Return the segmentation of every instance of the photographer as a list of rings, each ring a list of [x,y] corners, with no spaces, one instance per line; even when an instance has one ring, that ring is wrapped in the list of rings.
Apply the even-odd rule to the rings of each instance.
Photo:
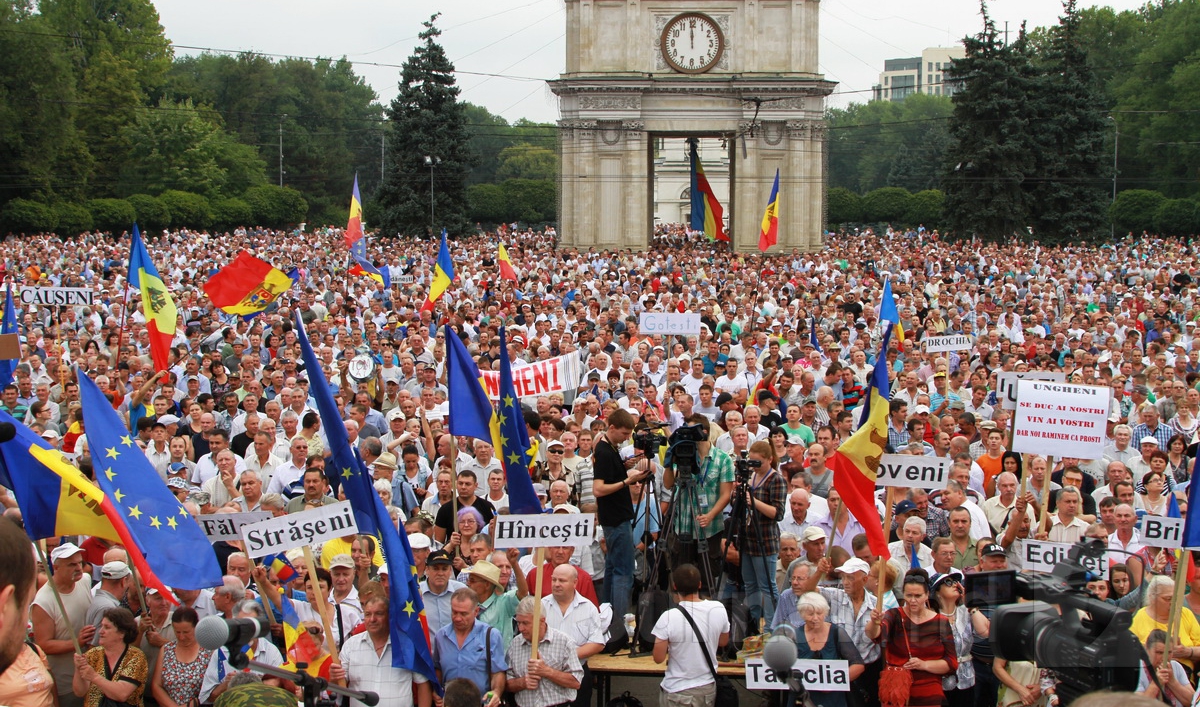
[[[653,472],[651,462],[638,454],[624,462],[618,448],[630,439],[635,425],[634,419],[627,411],[618,409],[609,415],[607,430],[595,445],[593,490],[597,505],[597,519],[602,528],[607,546],[606,563],[607,580],[603,585],[600,601],[610,603],[613,611],[611,636],[624,638],[623,619],[629,608],[632,593],[635,551],[632,530],[634,511],[629,485],[650,478]]]
[[[735,477],[735,465],[732,457],[709,442],[710,423],[703,414],[695,414],[686,419],[686,424],[699,428],[704,436],[703,440],[694,442],[696,448],[695,469],[683,469],[678,463],[669,465],[663,473],[663,488],[673,489],[677,480],[683,482],[688,479],[682,475],[686,471],[694,481],[695,495],[675,493],[676,507],[672,521],[673,546],[668,548],[676,565],[695,564],[700,568],[701,577],[706,581],[712,580],[715,586],[704,586],[702,591],[712,594],[721,571],[721,539],[724,529],[724,510],[731,499]],[[776,529],[776,549],[778,546],[778,530]]]
[[[747,487],[735,482],[734,494],[744,494],[749,506],[747,527],[740,529],[742,542],[740,543],[742,576],[748,595],[747,599],[751,623],[755,624],[760,619],[768,619],[774,615],[776,597],[773,572],[778,557],[780,537],[778,519],[782,517],[787,489],[786,483],[776,469],[776,458],[771,443],[757,440],[750,448],[747,461],[754,470]]]

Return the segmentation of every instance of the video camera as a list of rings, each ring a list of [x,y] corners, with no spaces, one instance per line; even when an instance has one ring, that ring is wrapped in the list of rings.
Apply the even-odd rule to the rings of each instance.
[[[708,440],[708,433],[699,425],[682,425],[668,439],[671,458],[677,473],[682,477],[686,477],[697,469],[698,450],[697,444]]]
[[[643,452],[647,458],[657,457],[659,448],[667,442],[666,438],[657,431],[668,425],[666,423],[639,423],[635,429],[631,444],[635,449]]]
[[[743,450],[740,455],[735,461],[735,480],[745,492],[749,492],[750,488],[750,484],[751,470],[760,468],[763,463],[759,460],[752,460],[748,458],[748,450]]]
[[[967,606],[995,608],[989,635],[995,655],[1009,661],[1032,661],[1040,668],[1049,669],[1059,681],[1056,693],[1064,706],[1084,694],[1097,690],[1136,691],[1144,650],[1130,629],[1132,618],[1129,612],[1095,598],[1086,589],[1086,583],[1100,578],[1083,566],[1082,557],[1101,561],[1106,549],[1105,543],[1097,539],[1084,539],[1071,548],[1067,559],[1048,575],[1019,574],[1014,569],[965,575],[965,593]]]

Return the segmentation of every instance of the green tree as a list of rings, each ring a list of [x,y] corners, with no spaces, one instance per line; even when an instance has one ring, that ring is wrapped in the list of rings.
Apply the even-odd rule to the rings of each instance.
[[[256,223],[266,226],[275,227],[292,226],[304,221],[309,208],[307,203],[300,192],[290,188],[271,185],[261,185],[247,190],[244,199],[250,209]]]
[[[453,74],[454,68],[441,45],[434,41],[440,34],[434,23],[439,15],[433,15],[419,36],[422,41],[403,65],[397,96],[387,111],[391,127],[388,149],[388,165],[383,183],[375,196],[382,208],[380,225],[385,232],[412,235],[430,231],[428,212],[432,198],[436,215],[435,228],[443,226],[453,235],[468,233],[472,225],[467,217],[466,178],[474,162],[466,128],[466,115]],[[432,167],[432,186],[426,156],[440,161]]]
[[[499,184],[474,184],[467,187],[467,192],[469,207],[469,216],[472,220],[485,224],[494,224],[506,221],[508,217],[508,203],[505,191]]]
[[[32,234],[53,231],[58,224],[56,211],[46,204],[41,202],[20,198],[16,198],[7,202],[0,214],[0,222],[5,230],[9,232]]]
[[[1146,190],[1134,189],[1120,192],[1109,210],[1109,216],[1118,231],[1139,234],[1144,231],[1154,231],[1158,210],[1167,200],[1160,192]]]
[[[912,196],[907,190],[897,187],[885,187],[868,192],[862,199],[863,220],[870,222],[891,223],[898,224],[904,220],[911,204]]]
[[[943,172],[944,209],[947,224],[962,236],[978,235],[986,239],[1001,240],[1029,223],[1031,198],[1023,183],[1034,167],[1031,116],[1028,103],[1033,79],[1028,43],[1023,30],[1014,44],[1004,45],[984,5],[981,10],[984,26],[979,34],[965,38],[966,56],[952,64],[948,77],[961,85],[953,97],[954,110],[950,126],[952,139]]]
[[[539,147],[526,143],[520,143],[500,150],[497,177],[501,180],[515,178],[537,180],[554,180],[558,174],[558,157],[555,151],[544,147]]]
[[[151,0],[38,0],[38,10],[54,29],[70,38],[68,46],[75,63],[82,68],[89,67],[106,52],[134,72],[133,82],[147,98],[162,86],[171,63],[173,49],[166,37],[156,9]],[[111,59],[100,59],[101,63],[109,63]]]
[[[911,197],[904,219],[909,226],[925,225],[928,229],[936,227],[941,223],[943,216],[944,195],[940,190],[931,189],[918,192]]]
[[[93,226],[93,220],[92,215],[86,207],[72,202],[60,202],[53,205],[57,223],[55,229],[56,233],[68,237],[74,237],[91,230]]]
[[[1186,199],[1170,199],[1164,201],[1156,210],[1154,218],[1155,227],[1159,233],[1165,236],[1182,236],[1195,235],[1200,229],[1200,210],[1194,202]]]
[[[172,216],[173,223],[178,226],[186,226],[194,228],[205,228],[212,224],[212,212],[209,200],[202,195],[178,190],[168,190],[160,194],[159,198]]]
[[[244,199],[233,197],[219,199],[213,202],[212,207],[214,224],[220,228],[230,229],[254,223],[254,214],[251,207]]]
[[[835,187],[828,190],[827,196],[828,220],[831,225],[860,222],[862,221],[862,199],[855,193],[843,187]]]
[[[1037,146],[1035,152],[1035,177],[1025,182],[1030,199],[1031,224],[1039,237],[1053,243],[1063,243],[1083,237],[1095,238],[1105,221],[1109,170],[1105,147],[1106,122],[1103,110],[1103,97],[1094,72],[1089,65],[1080,30],[1080,19],[1074,0],[1067,0],[1058,26],[1050,30],[1048,44],[1043,54],[1031,107],[1036,117],[1032,138]]]
[[[95,228],[104,231],[119,233],[129,229],[134,222],[138,220],[136,210],[130,200],[105,198],[103,199],[93,199],[87,202],[87,209],[90,213]],[[145,227],[149,225],[145,223],[141,223]]]
[[[146,230],[152,230],[165,229],[171,225],[171,215],[169,209],[160,199],[144,194],[133,194],[126,199],[134,209],[136,221]]]
[[[556,186],[552,180],[508,179],[500,185],[508,205],[507,220],[511,219],[529,224],[541,224],[553,221],[556,215]]]

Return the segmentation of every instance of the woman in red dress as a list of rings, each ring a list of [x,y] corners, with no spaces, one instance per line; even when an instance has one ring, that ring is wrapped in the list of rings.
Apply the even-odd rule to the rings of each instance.
[[[902,586],[903,594],[902,606],[882,612],[875,609],[864,632],[875,641],[884,640],[885,671],[900,668],[911,672],[911,684],[906,705],[913,707],[937,707],[946,703],[942,687],[942,676],[957,670],[957,657],[954,650],[953,633],[946,618],[929,607],[928,576],[924,570],[914,568],[905,575]],[[881,680],[880,698],[886,707],[899,707],[886,702],[884,691],[885,675]]]

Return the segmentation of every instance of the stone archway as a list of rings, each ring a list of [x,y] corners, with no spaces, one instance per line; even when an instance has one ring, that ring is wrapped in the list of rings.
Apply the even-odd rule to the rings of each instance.
[[[653,229],[653,145],[656,137],[720,136],[730,141],[730,197],[726,209],[736,251],[757,248],[758,227],[777,167],[781,174],[779,250],[820,248],[825,207],[825,147],[824,100],[836,84],[822,78],[817,61],[819,0],[689,0],[565,0],[567,15],[566,72],[549,84],[560,100],[560,149],[559,213],[561,242],[572,246],[645,249]]]

